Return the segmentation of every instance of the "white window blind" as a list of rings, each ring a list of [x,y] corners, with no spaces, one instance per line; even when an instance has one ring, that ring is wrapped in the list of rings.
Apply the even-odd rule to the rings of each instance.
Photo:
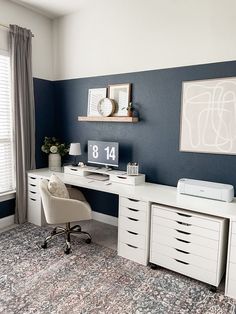
[[[13,125],[12,121],[13,116],[12,114],[11,91],[10,68],[10,59],[8,55],[3,55],[0,50],[0,194],[12,191],[15,189],[15,177],[13,147]]]

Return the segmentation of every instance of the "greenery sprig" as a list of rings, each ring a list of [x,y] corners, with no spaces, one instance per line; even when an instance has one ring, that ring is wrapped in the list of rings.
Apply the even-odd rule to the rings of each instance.
[[[41,147],[41,149],[44,153],[49,154],[51,153],[54,154],[58,153],[59,154],[62,156],[66,155],[69,151],[69,145],[67,145],[64,143],[60,143],[60,142],[57,138],[53,137],[45,137],[44,140],[43,144]]]

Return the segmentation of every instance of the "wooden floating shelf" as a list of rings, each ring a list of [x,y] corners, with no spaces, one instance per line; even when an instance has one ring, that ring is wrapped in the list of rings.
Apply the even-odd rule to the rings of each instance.
[[[133,123],[137,123],[139,121],[137,117],[132,117],[120,116],[112,117],[94,116],[79,116],[78,119],[78,121],[96,122],[118,122]]]

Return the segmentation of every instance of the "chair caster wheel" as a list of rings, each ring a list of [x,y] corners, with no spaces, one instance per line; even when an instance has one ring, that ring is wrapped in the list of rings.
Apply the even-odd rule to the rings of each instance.
[[[64,251],[65,254],[67,255],[71,253],[71,249],[70,248],[66,248]]]
[[[44,249],[48,248],[47,247],[47,242],[45,242],[40,246]]]
[[[210,291],[214,293],[218,292],[217,291],[217,287],[213,286],[210,286]]]
[[[84,241],[88,244],[92,243],[91,242],[91,238],[89,238]]]

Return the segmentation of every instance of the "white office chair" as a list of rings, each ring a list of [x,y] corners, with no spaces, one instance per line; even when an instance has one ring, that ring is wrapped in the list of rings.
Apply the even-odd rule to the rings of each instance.
[[[91,219],[91,208],[89,204],[85,201],[81,201],[73,199],[69,199],[56,197],[51,194],[48,189],[48,180],[44,179],[40,183],[40,192],[46,220],[48,224],[53,224],[66,223],[66,227],[57,226],[53,229],[51,233],[44,241],[42,248],[46,249],[49,241],[54,237],[58,235],[65,234],[66,236],[66,243],[65,254],[69,254],[71,251],[70,234],[85,234],[89,237],[86,239],[86,243],[91,243],[91,237],[89,233],[82,231],[80,226],[76,225],[70,228],[70,223],[85,220]]]

